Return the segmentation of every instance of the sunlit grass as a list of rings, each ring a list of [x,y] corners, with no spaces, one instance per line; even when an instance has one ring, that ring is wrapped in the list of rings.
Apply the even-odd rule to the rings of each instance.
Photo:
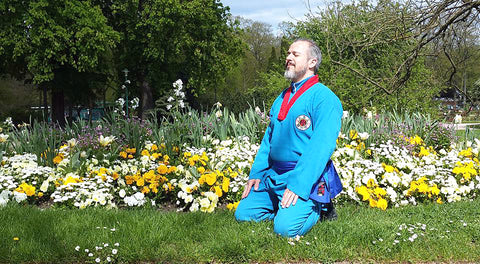
[[[29,206],[8,206],[0,209],[0,220],[2,224],[0,231],[0,262],[75,262],[94,261],[98,256],[104,262],[107,255],[123,262],[149,261],[154,262],[276,262],[314,261],[319,262],[344,261],[378,262],[417,261],[475,261],[480,259],[480,200],[441,205],[432,204],[389,209],[385,211],[353,205],[342,205],[337,207],[339,221],[318,223],[309,234],[295,242],[274,234],[272,222],[252,223],[237,223],[230,211],[220,211],[212,214],[167,212],[149,209],[123,210],[88,209],[84,210],[66,209],[41,209]],[[94,253],[94,257],[88,257],[85,247]],[[109,244],[97,252],[94,247]],[[112,248],[119,250],[117,254],[111,255]],[[79,251],[74,250],[79,245]]]

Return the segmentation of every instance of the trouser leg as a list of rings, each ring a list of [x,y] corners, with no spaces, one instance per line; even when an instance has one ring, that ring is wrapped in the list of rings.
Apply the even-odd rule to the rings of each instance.
[[[275,217],[274,222],[274,231],[278,234],[288,237],[294,237],[298,235],[302,236],[308,232],[318,221],[321,213],[321,208],[320,204],[309,199],[305,201],[305,200],[298,198],[298,199],[295,205],[291,205],[287,208],[281,208],[281,205],[279,205],[279,209]]]
[[[266,190],[256,191],[252,189],[248,196],[240,201],[239,205],[237,207],[235,214],[237,221],[256,221],[271,220],[275,217],[275,213],[278,209],[278,198],[270,193]]]

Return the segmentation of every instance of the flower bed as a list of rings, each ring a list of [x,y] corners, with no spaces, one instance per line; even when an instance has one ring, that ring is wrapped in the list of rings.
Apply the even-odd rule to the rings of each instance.
[[[174,149],[174,157],[167,156],[165,143],[146,142],[145,149],[121,148],[116,156],[103,155],[101,160],[93,152],[89,155],[72,139],[58,149],[54,167],[42,166],[37,163],[37,156],[29,153],[3,157],[0,168],[0,205],[12,202],[37,204],[49,202],[56,206],[84,208],[92,206],[102,206],[108,208],[121,207],[160,206],[164,203],[173,203],[181,210],[211,212],[222,204],[233,210],[237,204],[259,144],[251,143],[247,137],[222,141],[204,137],[205,148],[184,146]],[[389,207],[426,202],[452,202],[475,198],[480,190],[479,162],[478,157],[480,141],[467,144],[468,149],[458,150],[454,147],[437,151],[425,145],[420,137],[403,138],[407,145],[399,146],[390,141],[368,146],[364,143],[369,134],[352,131],[347,135],[340,134],[337,150],[333,154],[332,159],[342,179],[344,190],[337,200],[364,203],[384,210]],[[98,138],[99,150],[110,148],[115,138],[102,136]]]

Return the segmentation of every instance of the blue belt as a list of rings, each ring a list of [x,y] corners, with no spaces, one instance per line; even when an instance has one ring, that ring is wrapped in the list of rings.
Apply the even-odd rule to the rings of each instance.
[[[326,165],[324,171],[319,179],[314,185],[311,191],[309,198],[318,202],[323,203],[330,203],[332,199],[336,196],[342,191],[343,187],[341,181],[337,172],[331,160],[329,160]],[[272,161],[272,169],[279,175],[287,172],[294,169],[297,163],[298,162],[292,161]]]

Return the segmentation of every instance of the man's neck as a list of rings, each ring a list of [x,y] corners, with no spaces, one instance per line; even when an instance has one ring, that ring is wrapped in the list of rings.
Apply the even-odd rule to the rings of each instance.
[[[296,82],[292,81],[292,85],[291,83],[292,88],[292,92],[294,93],[309,79],[315,75],[310,75],[308,76],[304,76],[301,80]]]

